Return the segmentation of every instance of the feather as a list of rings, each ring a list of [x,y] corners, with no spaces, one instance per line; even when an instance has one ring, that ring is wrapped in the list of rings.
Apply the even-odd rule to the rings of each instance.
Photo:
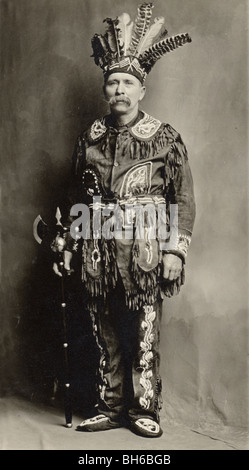
[[[119,24],[118,22],[118,27],[120,31],[120,40],[122,40],[123,45],[123,49],[124,55],[127,55],[127,52],[131,41],[133,28],[133,22],[131,22],[131,19],[129,15],[130,14],[124,13],[118,17]]]
[[[114,20],[110,18],[107,18],[103,21],[107,23],[106,32],[105,36],[109,46],[111,52],[120,55],[120,51],[119,34],[117,27],[118,22],[117,19]]]
[[[157,60],[161,58],[165,54],[172,51],[181,46],[192,41],[188,33],[184,33],[179,35],[173,36],[169,38],[164,39],[154,44],[150,48],[146,49],[139,59],[142,65],[145,69],[147,73],[149,72]]]
[[[144,3],[138,7],[138,10],[132,35],[132,37],[130,45],[129,50],[132,55],[136,55],[137,48],[141,39],[143,38],[147,31],[149,27],[152,14],[152,10],[153,6],[152,3]]]
[[[154,43],[158,42],[164,39],[165,39],[166,35],[167,37],[168,32],[166,28],[164,27],[159,33],[157,37],[155,39]]]
[[[105,38],[101,35],[95,34],[93,38],[92,39],[92,43],[93,55],[96,65],[100,65],[102,67],[104,64],[103,57],[105,57],[109,52],[108,44],[107,43]]]
[[[164,19],[163,17],[157,17],[159,18],[155,18],[154,22],[149,28],[137,47],[137,55],[141,54],[153,44],[161,31],[165,20]]]

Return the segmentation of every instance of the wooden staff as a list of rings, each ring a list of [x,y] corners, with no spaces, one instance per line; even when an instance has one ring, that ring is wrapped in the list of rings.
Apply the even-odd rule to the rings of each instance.
[[[65,280],[72,271],[65,270],[63,250],[65,245],[65,241],[63,235],[67,229],[61,224],[61,213],[58,206],[55,215],[57,221],[56,225],[57,229],[57,236],[51,246],[52,251],[57,255],[59,255],[59,272],[61,280],[61,305],[62,327],[64,358],[63,377],[64,375],[64,402],[66,423],[66,427],[71,428],[72,426],[72,408],[71,399],[69,363],[68,350],[69,345],[68,340],[67,314],[66,309]],[[34,237],[39,244],[41,244],[43,240],[49,232],[49,228],[39,214],[36,218],[33,224],[33,233]]]
[[[68,352],[69,346],[68,337],[67,318],[65,290],[65,283],[66,271],[64,267],[63,254],[60,254],[60,271],[62,275],[61,278],[61,303],[62,325],[63,339],[64,361],[63,375],[64,379],[64,406],[66,423],[66,427],[71,428],[72,426],[72,414],[71,391],[70,377]]]
[[[64,409],[65,413],[66,427],[71,428],[72,426],[72,411],[71,394],[71,390],[69,364],[69,359],[68,348],[69,350],[68,334],[66,302],[65,287],[65,282],[66,276],[70,275],[72,271],[66,271],[64,263],[64,256],[63,249],[65,245],[65,241],[63,237],[63,234],[66,230],[61,223],[61,213],[59,207],[57,207],[56,214],[56,218],[57,222],[56,226],[58,230],[56,239],[57,247],[60,247],[59,252],[59,269],[61,276],[61,308],[62,330],[62,337],[64,354],[63,355],[64,362],[63,367],[64,389]]]

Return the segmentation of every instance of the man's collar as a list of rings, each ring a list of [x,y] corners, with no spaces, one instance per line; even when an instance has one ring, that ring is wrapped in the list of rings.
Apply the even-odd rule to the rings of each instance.
[[[153,117],[142,111],[139,111],[137,116],[125,126],[119,127],[115,127],[115,124],[112,120],[112,116],[108,115],[102,118],[95,121],[92,125],[88,132],[88,137],[90,142],[97,142],[106,135],[109,129],[115,129],[116,131],[119,129],[128,129],[130,134],[137,139],[141,141],[148,141],[152,139],[156,134],[163,124],[158,120]]]
[[[116,129],[119,129],[130,128],[134,126],[143,118],[144,114],[141,110],[138,110],[138,112],[136,116],[130,121],[127,124],[123,125],[118,125],[116,121],[114,116],[111,114],[107,115],[105,119],[105,123],[107,127],[112,127]]]

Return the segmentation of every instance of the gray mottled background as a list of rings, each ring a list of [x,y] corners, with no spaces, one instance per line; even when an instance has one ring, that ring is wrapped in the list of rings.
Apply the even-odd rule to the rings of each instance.
[[[241,0],[156,0],[154,16],[164,15],[170,34],[188,31],[194,42],[161,59],[148,77],[143,109],[161,120],[168,122],[180,132],[187,146],[195,184],[197,215],[193,239],[188,258],[186,283],[179,296],[166,302],[161,337],[162,372],[164,388],[164,413],[169,421],[203,425],[207,423],[246,427],[248,422],[248,375],[247,371],[248,305],[248,236],[247,87],[247,1]],[[32,236],[32,223],[39,213],[48,222],[52,220],[68,174],[75,139],[82,129],[106,110],[102,95],[102,72],[92,63],[90,40],[94,33],[103,31],[102,18],[115,16],[125,10],[135,16],[136,2],[128,0],[0,0],[1,67],[1,282],[0,376],[2,394],[23,394],[30,399],[49,392],[55,366],[57,328],[53,316],[56,306],[51,292],[54,287],[47,260],[43,263],[39,248]],[[84,386],[86,402],[92,385],[88,359],[80,362],[81,371],[90,379]],[[86,350],[81,352],[84,359],[90,342],[85,324],[82,336]]]

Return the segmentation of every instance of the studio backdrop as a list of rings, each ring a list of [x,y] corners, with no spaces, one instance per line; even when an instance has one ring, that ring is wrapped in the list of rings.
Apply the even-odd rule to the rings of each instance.
[[[186,264],[186,281],[179,295],[164,302],[161,336],[161,348],[164,409],[162,414],[171,422],[235,426],[242,429],[248,422],[248,375],[247,371],[248,305],[248,264],[247,114],[247,1],[240,0],[156,0],[154,10],[154,16],[165,16],[169,35],[187,31],[192,38],[192,43],[162,58],[156,65],[147,80],[147,92],[141,108],[162,121],[170,123],[181,135],[187,147],[194,180],[197,214],[192,241]],[[103,32],[103,18],[116,16],[126,10],[134,18],[137,4],[132,0],[0,0],[1,70],[1,299],[0,364],[1,394],[21,394],[29,400],[49,399],[60,390],[60,334],[58,306],[58,283],[52,271],[51,262],[33,237],[33,222],[39,213],[47,224],[54,223],[56,210],[63,196],[69,174],[74,143],[79,133],[94,120],[108,111],[102,92],[103,76],[91,57],[91,38],[97,32]],[[75,340],[72,366],[75,385],[75,408],[91,405],[94,376],[95,350],[87,317],[76,285],[70,304],[73,315],[71,328]]]

